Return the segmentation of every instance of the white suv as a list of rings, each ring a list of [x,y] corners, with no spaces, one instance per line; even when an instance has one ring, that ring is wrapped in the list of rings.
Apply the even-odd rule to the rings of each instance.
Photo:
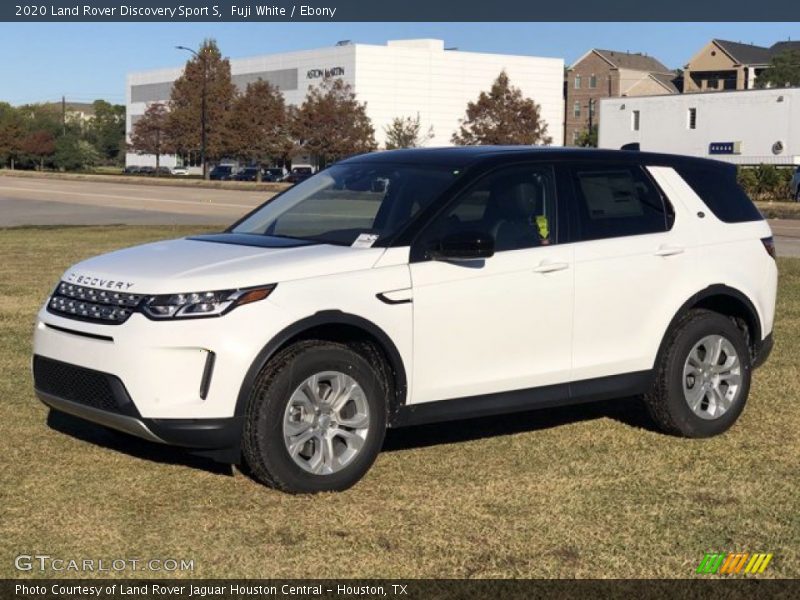
[[[475,147],[382,152],[344,160],[272,199],[222,233],[148,244],[89,259],[68,269],[37,317],[32,368],[37,395],[50,407],[157,442],[182,446],[232,464],[244,460],[258,481],[295,493],[346,489],[364,476],[381,448],[386,428],[642,394],[657,426],[669,433],[690,437],[714,436],[731,427],[745,406],[753,369],[771,350],[777,274],[770,228],[736,183],[733,165],[690,158],[621,151]]]

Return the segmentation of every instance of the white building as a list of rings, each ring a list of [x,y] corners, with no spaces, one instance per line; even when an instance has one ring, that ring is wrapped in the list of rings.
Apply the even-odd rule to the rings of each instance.
[[[325,75],[340,77],[352,86],[359,101],[366,102],[379,147],[384,145],[385,129],[394,118],[419,115],[424,133],[432,126],[434,136],[426,145],[431,146],[451,145],[450,140],[465,112],[467,103],[476,99],[481,91],[487,91],[503,69],[507,72],[512,84],[538,103],[554,145],[563,145],[563,59],[467,52],[445,49],[442,39],[391,40],[385,45],[340,43],[333,47],[230,60],[233,82],[240,88],[260,78],[279,87],[289,105],[297,105],[302,103],[310,87],[320,82]],[[132,73],[127,76],[127,115],[126,132],[130,135],[132,125],[144,112],[149,103],[168,101],[173,81],[182,74],[183,66],[160,70]],[[128,153],[126,165],[155,165],[155,157]],[[176,156],[162,157],[161,165],[176,166]]]
[[[791,165],[800,164],[800,88],[773,89],[698,93],[668,96],[630,97],[603,99],[600,104],[599,147],[615,149],[630,143],[640,143],[640,150],[672,153],[713,158],[739,164],[760,164]]]

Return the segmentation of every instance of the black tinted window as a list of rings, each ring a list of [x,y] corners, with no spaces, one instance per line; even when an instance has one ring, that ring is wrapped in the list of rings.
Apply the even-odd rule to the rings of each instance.
[[[663,232],[671,227],[673,216],[671,207],[665,203],[660,192],[638,166],[606,166],[600,167],[588,166],[584,168],[575,168],[573,177],[577,199],[578,229],[579,240],[591,240]]]
[[[763,220],[762,215],[738,184],[736,178],[736,167],[732,165],[710,166],[697,165],[676,167],[676,170],[687,183],[715,215],[720,220],[730,223]]]
[[[426,235],[428,242],[436,241],[452,235],[468,233],[481,233],[492,237],[497,252],[549,245],[555,242],[555,218],[556,204],[554,171],[550,166],[530,165],[503,169],[488,175],[460,196],[456,203],[433,223]]]

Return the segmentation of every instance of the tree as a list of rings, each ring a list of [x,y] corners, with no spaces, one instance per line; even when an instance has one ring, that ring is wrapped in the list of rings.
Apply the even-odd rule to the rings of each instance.
[[[366,112],[366,104],[359,103],[350,85],[340,79],[327,77],[319,86],[310,89],[303,104],[293,113],[292,124],[292,132],[300,148],[314,156],[319,166],[324,168],[328,163],[350,155],[374,151],[377,147],[374,136],[374,129]]]
[[[421,146],[434,137],[432,125],[425,134],[422,134],[420,117],[418,112],[416,117],[398,117],[392,120],[391,124],[384,129],[386,136],[386,140],[385,145],[387,150],[403,148],[412,148]]]
[[[758,77],[756,81],[756,87],[762,88],[767,87],[789,87],[800,86],[800,51],[794,50],[787,50],[772,57],[769,67],[762,72]]]
[[[215,41],[210,39],[204,41],[199,50],[198,55],[187,61],[183,74],[174,82],[169,103],[168,136],[171,144],[177,152],[182,153],[199,150],[202,145],[202,110],[204,91],[206,99],[205,123],[206,127],[206,160],[219,160],[232,150],[229,121],[236,94],[236,88],[232,81],[229,60],[223,58]]]
[[[107,162],[116,163],[121,162],[121,151],[125,135],[125,124],[126,110],[124,105],[113,105],[104,100],[97,100],[93,103],[94,117],[87,123],[86,139],[94,145]]]
[[[34,131],[45,130],[49,132],[55,137],[62,135],[66,132],[70,132],[78,135],[81,129],[74,123],[68,121],[65,125],[62,119],[61,110],[57,108],[52,104],[28,104],[20,106],[17,110],[24,120],[26,127],[28,131]]]
[[[547,134],[547,123],[543,121],[540,115],[540,106],[531,99],[523,96],[520,89],[512,86],[507,73],[503,70],[493,84],[489,93],[481,92],[477,101],[468,103],[465,118],[461,120],[459,131],[453,134],[452,142],[457,145],[477,145],[481,144],[514,145],[550,144],[553,140]]]
[[[592,125],[592,127],[586,129],[579,133],[575,143],[579,147],[592,147],[596,148],[598,145],[598,129],[597,125]]]
[[[68,171],[73,170],[87,169],[97,165],[101,160],[101,155],[92,144],[85,140],[81,139],[73,133],[69,133],[57,139],[55,146],[54,162],[57,168]]]
[[[149,105],[142,116],[133,124],[130,147],[135,152],[139,154],[150,154],[156,156],[156,175],[159,176],[160,158],[167,148],[168,142],[166,133],[169,117],[167,107],[162,103],[154,103]]]
[[[21,147],[20,143],[24,133],[24,125],[21,112],[7,103],[0,103],[0,164],[5,164],[9,163],[12,170],[14,169],[21,151]]]
[[[55,153],[56,149],[55,139],[52,133],[46,130],[38,130],[30,133],[22,139],[20,146],[22,151],[33,159],[38,162],[39,170],[44,170],[44,161]]]
[[[277,87],[260,79],[248,85],[244,93],[237,98],[234,104],[231,123],[231,131],[236,155],[248,162],[260,164],[269,164],[285,158],[292,150],[293,144],[289,135],[289,125],[287,111],[283,96]],[[256,179],[261,180],[260,169]]]

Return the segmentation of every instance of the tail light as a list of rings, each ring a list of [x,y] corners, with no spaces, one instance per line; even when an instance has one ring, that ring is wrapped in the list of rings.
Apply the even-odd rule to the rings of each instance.
[[[774,259],[776,259],[776,250],[773,237],[772,236],[763,238],[761,240],[767,253]]]

